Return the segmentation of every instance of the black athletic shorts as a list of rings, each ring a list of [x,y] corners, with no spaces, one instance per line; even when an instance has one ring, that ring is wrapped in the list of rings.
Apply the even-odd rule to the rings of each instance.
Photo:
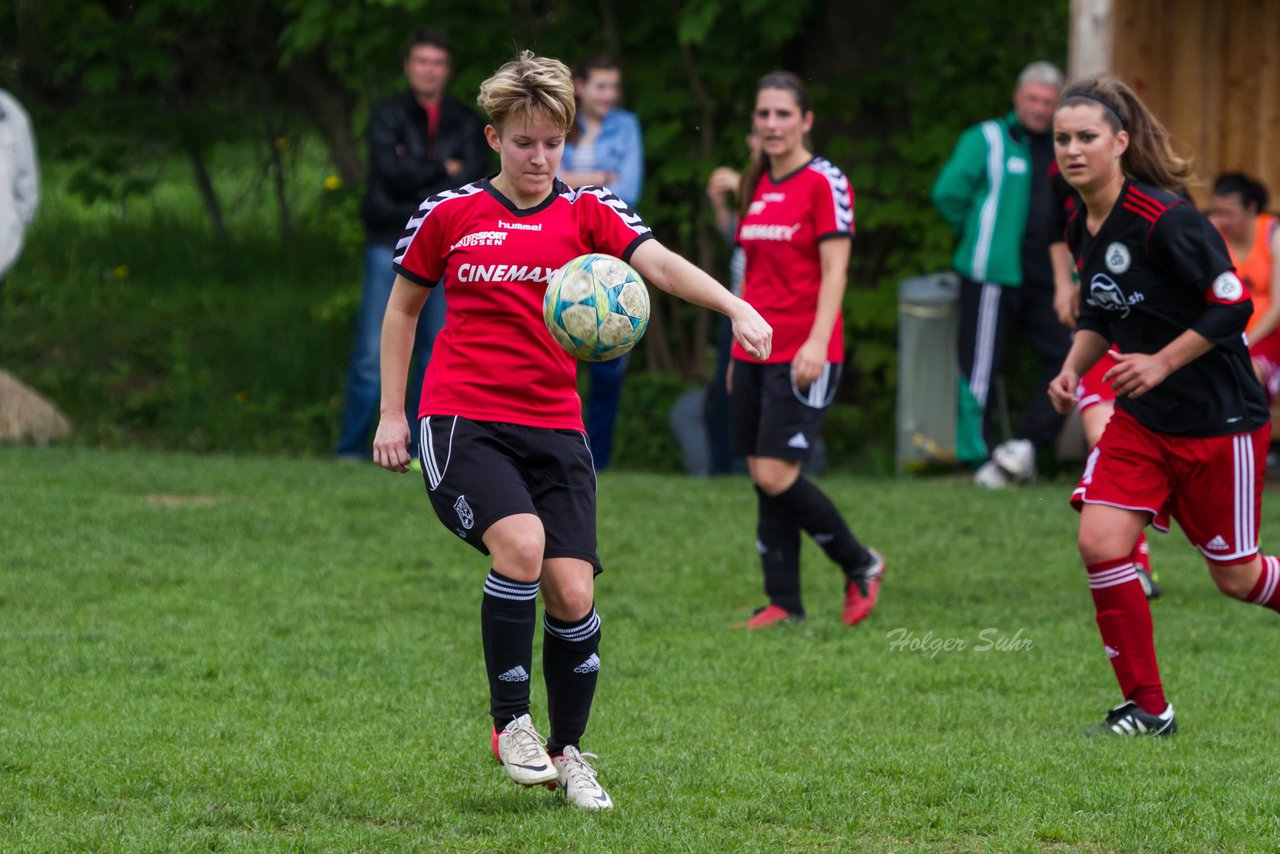
[[[731,403],[731,446],[734,453],[796,461],[808,459],[817,441],[826,411],[832,402],[842,373],[842,365],[828,362],[817,380],[805,390],[798,389],[791,380],[791,363],[755,363],[734,358]]]
[[[463,417],[434,415],[420,419],[419,454],[428,495],[438,518],[444,525],[483,554],[490,554],[481,537],[490,525],[507,516],[526,513],[540,517],[545,533],[544,558],[571,557],[590,561],[597,574],[603,570],[596,549],[596,479],[593,461],[585,434],[571,429],[538,428],[499,422],[473,421]]]

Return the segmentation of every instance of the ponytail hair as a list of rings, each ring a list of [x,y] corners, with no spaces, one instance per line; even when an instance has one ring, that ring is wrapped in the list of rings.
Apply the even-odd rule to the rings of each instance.
[[[1214,182],[1212,193],[1216,196],[1240,195],[1242,207],[1247,210],[1252,206],[1254,214],[1265,212],[1269,199],[1269,194],[1265,185],[1240,172],[1234,172],[1221,175]]]
[[[1174,152],[1170,134],[1130,87],[1114,75],[1100,74],[1071,83],[1059,101],[1059,108],[1091,104],[1101,107],[1104,121],[1115,131],[1126,130],[1130,143],[1121,158],[1122,171],[1130,178],[1174,192],[1182,192],[1195,181],[1194,164]]]
[[[802,115],[809,112],[812,108],[807,88],[802,79],[792,72],[778,70],[765,75],[757,82],[756,94],[766,89],[778,89],[791,92]],[[757,186],[766,168],[767,154],[758,146],[749,164],[742,172],[738,196],[739,206],[739,220],[745,218]],[[807,134],[803,142],[806,147],[812,147]]]

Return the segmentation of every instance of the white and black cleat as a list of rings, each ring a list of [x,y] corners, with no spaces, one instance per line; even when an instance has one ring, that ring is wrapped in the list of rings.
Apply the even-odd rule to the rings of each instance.
[[[1106,718],[1102,723],[1086,729],[1086,735],[1153,736],[1169,736],[1176,732],[1176,722],[1172,704],[1167,704],[1165,711],[1157,715],[1146,711],[1131,701],[1126,702],[1110,710]]]

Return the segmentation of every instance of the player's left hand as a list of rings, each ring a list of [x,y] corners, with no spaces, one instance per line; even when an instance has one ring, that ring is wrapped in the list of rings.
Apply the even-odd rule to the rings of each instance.
[[[732,323],[734,337],[743,348],[752,356],[761,361],[767,360],[771,352],[773,331],[771,327],[751,305],[739,299],[729,315]]]
[[[402,414],[400,417],[381,418],[375,436],[373,450],[373,459],[376,464],[390,471],[402,473],[408,472],[411,458],[408,450],[410,437],[407,422]]]
[[[1163,360],[1149,354],[1135,353],[1120,353],[1115,355],[1116,365],[1105,374],[1104,381],[1110,385],[1117,395],[1136,399],[1157,386],[1167,378],[1169,371]]]
[[[812,385],[821,375],[826,363],[827,346],[810,338],[801,347],[793,358],[791,365],[792,380],[796,388],[803,390]]]

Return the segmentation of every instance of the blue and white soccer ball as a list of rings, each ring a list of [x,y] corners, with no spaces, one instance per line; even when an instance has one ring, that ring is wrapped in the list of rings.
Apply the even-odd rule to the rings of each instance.
[[[648,293],[642,278],[630,265],[613,256],[594,253],[575,257],[551,276],[544,298],[544,317],[548,330],[563,349],[579,359],[596,362],[614,359],[631,350],[641,338],[648,324],[650,309]]]

